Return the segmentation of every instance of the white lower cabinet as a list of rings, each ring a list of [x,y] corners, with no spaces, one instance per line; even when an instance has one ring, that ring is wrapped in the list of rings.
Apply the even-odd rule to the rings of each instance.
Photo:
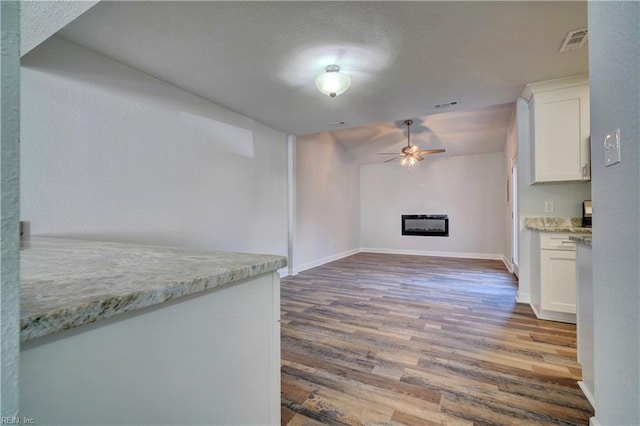
[[[536,252],[534,252],[534,267],[538,269],[534,276],[534,288],[532,292],[532,306],[537,318],[572,323],[576,323],[576,243],[570,240],[568,234],[564,234],[548,232],[540,232]]]
[[[541,278],[542,282],[541,297],[541,308],[545,310],[575,314],[576,312],[576,258],[575,247],[571,250],[557,250],[541,249]]]
[[[577,252],[577,297],[578,301],[577,322],[577,358],[582,367],[582,380],[578,384],[593,407],[595,407],[594,350],[594,318],[592,256],[592,247],[584,244],[579,244]]]

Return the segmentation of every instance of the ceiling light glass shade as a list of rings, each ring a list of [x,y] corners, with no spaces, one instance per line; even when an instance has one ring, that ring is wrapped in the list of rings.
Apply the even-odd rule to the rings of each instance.
[[[404,155],[401,161],[401,165],[409,167],[413,167],[419,160],[413,155]]]
[[[338,65],[330,65],[326,67],[326,72],[320,75],[316,78],[315,83],[319,91],[331,97],[335,97],[345,92],[350,87],[351,79],[348,75],[341,73]]]

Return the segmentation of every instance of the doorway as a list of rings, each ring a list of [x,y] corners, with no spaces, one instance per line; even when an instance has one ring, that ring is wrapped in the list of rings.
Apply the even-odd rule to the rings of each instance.
[[[518,200],[518,169],[517,158],[512,159],[511,182],[512,182],[511,189],[511,206],[512,228],[512,257],[511,261],[513,269],[513,273],[518,277],[518,252],[519,230]]]

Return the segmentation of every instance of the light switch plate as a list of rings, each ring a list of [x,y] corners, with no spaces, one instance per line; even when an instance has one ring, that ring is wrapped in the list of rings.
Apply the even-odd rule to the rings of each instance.
[[[614,131],[606,135],[604,139],[605,159],[605,166],[607,167],[621,162],[620,137],[620,130],[619,128]]]
[[[554,205],[553,201],[545,201],[544,208],[545,206],[545,212],[553,212],[554,210]]]

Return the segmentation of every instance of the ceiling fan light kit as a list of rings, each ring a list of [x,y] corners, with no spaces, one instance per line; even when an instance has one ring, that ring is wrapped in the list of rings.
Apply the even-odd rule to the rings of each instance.
[[[424,159],[423,155],[427,155],[446,152],[446,149],[436,149],[422,150],[416,145],[411,145],[410,138],[410,127],[413,123],[413,120],[408,119],[403,122],[407,127],[407,145],[401,149],[400,155],[385,161],[385,163],[393,161],[401,157],[401,165],[409,167],[413,167],[417,162],[425,160]],[[392,153],[380,153],[378,154],[385,155],[389,154],[396,155]]]
[[[320,75],[315,79],[315,83],[318,90],[324,94],[333,98],[345,92],[349,87],[352,79],[347,75],[340,72],[340,66],[333,64],[326,67],[326,72]]]

